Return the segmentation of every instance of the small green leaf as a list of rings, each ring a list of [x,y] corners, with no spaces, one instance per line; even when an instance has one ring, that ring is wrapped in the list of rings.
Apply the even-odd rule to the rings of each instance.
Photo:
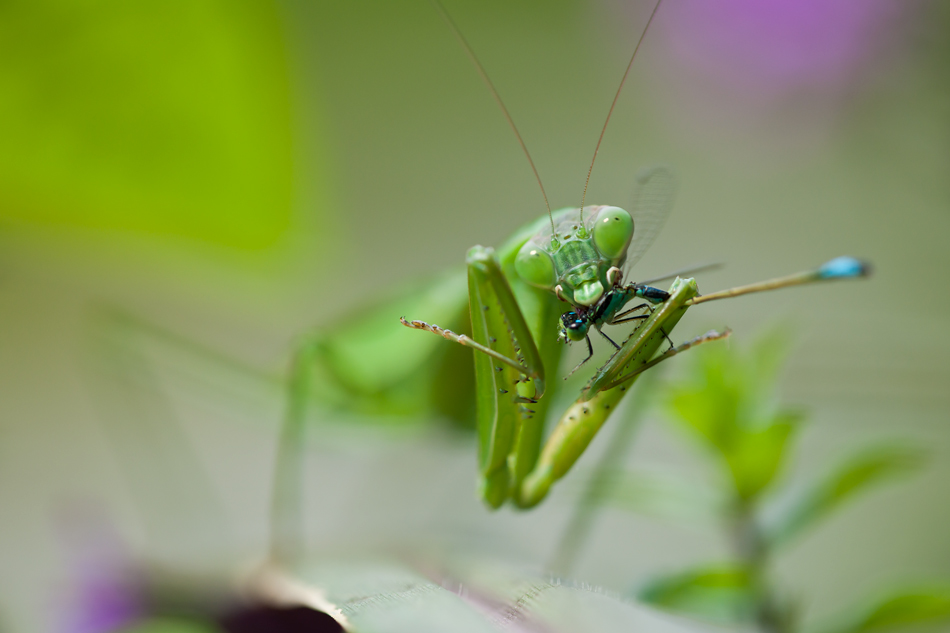
[[[775,416],[771,424],[760,429],[752,429],[737,433],[737,440],[724,456],[732,475],[735,488],[739,497],[744,500],[752,500],[771,484],[783,464],[786,449],[789,439],[797,428],[802,416],[793,412],[784,412]]]
[[[728,450],[733,443],[740,412],[742,397],[742,385],[732,355],[720,350],[705,351],[697,357],[700,359],[692,381],[672,388],[670,402],[677,419],[689,430],[695,433],[712,448],[720,452]]]
[[[950,622],[950,585],[940,585],[892,595],[882,600],[853,619],[849,624],[828,629],[828,633],[861,633],[883,631],[905,626],[928,623],[933,624],[945,621]]]
[[[725,348],[710,350],[698,356],[699,360],[693,379],[672,389],[670,403],[676,419],[688,430],[699,437],[731,476],[736,497],[743,503],[750,502],[763,493],[774,480],[784,462],[790,439],[799,425],[802,416],[796,412],[777,411],[772,395],[774,379],[787,345],[787,338],[774,334],[760,339],[757,345],[745,354]]]
[[[725,623],[741,622],[749,618],[755,606],[755,602],[750,574],[746,568],[737,564],[727,563],[697,569],[674,575],[660,578],[650,583],[639,592],[639,599],[666,610],[692,615],[713,621]]]
[[[925,456],[921,451],[899,446],[882,446],[866,450],[850,459],[824,479],[814,484],[786,514],[778,520],[770,538],[772,543],[777,544],[788,541],[862,491],[877,483],[907,472],[921,466]]]

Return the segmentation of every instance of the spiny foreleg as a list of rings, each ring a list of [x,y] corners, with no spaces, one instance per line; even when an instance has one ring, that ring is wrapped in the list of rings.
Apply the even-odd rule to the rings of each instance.
[[[400,317],[400,322],[407,327],[426,331],[441,336],[447,340],[455,342],[459,344],[479,351],[497,360],[510,366],[526,376],[531,376],[529,369],[515,360],[479,343],[468,336],[463,334],[458,334],[450,330],[442,328],[438,325],[432,324],[419,320],[408,320],[404,317]]]

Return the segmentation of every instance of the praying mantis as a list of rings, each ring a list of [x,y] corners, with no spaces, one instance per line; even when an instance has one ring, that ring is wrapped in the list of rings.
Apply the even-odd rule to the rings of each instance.
[[[839,257],[811,271],[700,296],[695,279],[677,277],[668,292],[639,283],[623,284],[620,268],[625,258],[626,243],[617,258],[604,260],[598,241],[597,221],[621,224],[631,216],[617,207],[595,207],[582,224],[579,209],[567,209],[553,216],[575,232],[560,231],[565,243],[581,242],[594,259],[567,260],[563,243],[550,253],[540,250],[539,235],[556,240],[544,231],[528,237],[548,217],[528,225],[497,250],[476,246],[468,252],[469,305],[473,336],[460,335],[423,321],[400,319],[405,326],[438,334],[449,340],[474,349],[480,477],[479,494],[490,508],[499,508],[507,499],[521,509],[533,507],[545,498],[552,484],[566,474],[590,443],[640,373],[694,346],[728,337],[730,331],[711,331],[657,354],[689,307],[708,301],[806,283],[866,276],[869,267],[853,257]],[[564,412],[541,449],[541,438],[551,396],[545,369],[558,367],[565,340],[587,339],[588,329],[634,321],[639,322],[627,339],[585,385],[575,403]],[[541,287],[526,260],[551,256],[551,289]],[[578,283],[570,300],[563,286],[582,267],[591,279]],[[641,298],[645,302],[625,311],[628,301]],[[573,308],[559,315],[564,302]],[[559,341],[551,335],[554,328],[560,329]],[[596,289],[582,298],[587,286]],[[568,268],[556,278],[554,270]]]
[[[696,345],[723,338],[730,333],[712,331],[662,352],[658,351],[690,306],[708,301],[810,282],[864,276],[869,268],[854,258],[838,258],[813,271],[702,296],[694,279],[677,277],[668,292],[642,283],[624,283],[623,268],[637,228],[634,216],[617,206],[585,206],[586,184],[580,207],[554,211],[521,229],[497,250],[475,245],[466,256],[472,336],[460,335],[424,321],[401,319],[402,325],[434,333],[474,350],[479,456],[479,494],[489,507],[498,508],[509,499],[518,508],[534,507],[546,496],[552,484],[571,468],[619,403],[634,380],[643,371]],[[575,403],[564,412],[541,449],[544,422],[551,400],[546,373],[557,369],[565,343],[586,340],[589,360],[593,353],[588,333],[595,329],[617,349],[587,383]],[[435,6],[463,46],[505,114],[537,176],[532,159],[501,100],[467,42],[439,3]],[[670,191],[671,175],[664,169],[654,169],[641,176],[638,200],[656,201],[653,190]],[[615,344],[600,328],[630,322],[637,325],[622,345]],[[624,80],[661,3],[657,2],[631,57]],[[610,117],[609,112],[594,154],[595,159]],[[633,300],[643,301],[630,309],[626,306]]]
[[[674,187],[672,175],[665,167],[643,171],[632,213],[616,206],[586,205],[587,184],[612,113],[636,55],[661,3],[657,2],[631,56],[596,145],[579,207],[552,211],[535,165],[512,119],[478,59],[444,8],[436,0],[432,2],[465,50],[503,112],[533,170],[548,209],[548,213],[520,228],[498,248],[475,246],[468,251],[465,276],[454,274],[439,281],[432,294],[440,305],[432,312],[455,315],[467,302],[471,334],[458,333],[430,321],[399,318],[404,327],[430,332],[473,351],[480,498],[493,510],[509,502],[519,510],[534,507],[546,497],[552,485],[569,471],[614,411],[640,373],[695,346],[727,337],[730,330],[708,332],[674,346],[671,333],[690,307],[705,302],[801,284],[866,276],[870,268],[858,259],[840,256],[813,270],[701,296],[695,278],[677,276],[667,291],[651,286],[649,282],[628,282],[626,271],[651,242],[668,211]],[[550,408],[562,381],[554,380],[566,343],[586,341],[589,354],[576,371],[593,355],[590,338],[593,329],[616,349],[607,362],[593,373],[574,403],[562,413],[546,440],[542,437]],[[296,380],[305,385],[309,358],[326,357],[333,346],[325,341],[298,356]],[[633,324],[633,332],[619,345],[601,330],[606,325]],[[461,374],[442,372],[441,384],[468,379]],[[360,387],[351,381],[347,387],[356,392]],[[418,301],[412,308],[424,308],[427,303]]]

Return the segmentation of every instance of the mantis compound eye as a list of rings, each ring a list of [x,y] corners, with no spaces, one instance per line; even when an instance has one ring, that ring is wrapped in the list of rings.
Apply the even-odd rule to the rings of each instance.
[[[525,281],[534,286],[551,290],[557,281],[554,262],[549,253],[545,251],[529,240],[520,250],[515,260],[515,268],[517,272]]]
[[[619,207],[605,207],[597,216],[593,226],[594,241],[599,251],[606,257],[616,262],[625,258],[626,252],[634,233],[634,223],[629,213]]]

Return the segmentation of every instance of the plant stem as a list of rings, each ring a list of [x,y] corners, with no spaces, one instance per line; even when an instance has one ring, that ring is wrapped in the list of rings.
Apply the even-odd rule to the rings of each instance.
[[[736,500],[737,510],[732,521],[731,532],[734,550],[737,558],[749,574],[749,585],[755,601],[752,619],[757,629],[762,633],[793,633],[794,613],[780,603],[776,589],[769,579],[768,572],[772,556],[772,552],[759,526],[755,510],[755,504],[746,500]]]

